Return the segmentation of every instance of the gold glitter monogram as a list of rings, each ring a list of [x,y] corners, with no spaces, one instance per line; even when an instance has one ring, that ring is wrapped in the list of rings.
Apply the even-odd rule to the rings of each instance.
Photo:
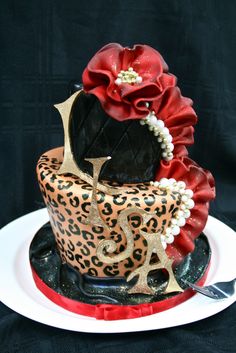
[[[99,211],[97,203],[97,190],[98,190],[110,195],[117,195],[121,193],[119,189],[106,185],[98,181],[100,172],[103,164],[111,158],[109,157],[93,158],[85,159],[93,165],[93,177],[83,172],[78,166],[74,158],[71,146],[70,132],[71,112],[73,105],[76,100],[83,91],[82,90],[75,93],[68,99],[65,102],[55,105],[59,112],[62,118],[65,138],[64,147],[64,157],[63,162],[57,174],[72,173],[92,186],[92,190],[90,211],[85,223],[102,227],[110,232],[110,229],[103,219]],[[140,229],[140,234],[147,242],[148,249],[144,263],[136,269],[128,276],[127,281],[131,281],[134,277],[138,277],[136,284],[129,290],[129,294],[142,293],[152,295],[156,292],[148,284],[148,274],[152,271],[162,269],[166,269],[169,276],[168,283],[164,293],[175,292],[179,292],[183,291],[178,284],[175,278],[172,268],[173,260],[168,257],[162,245],[160,233],[149,233],[145,232]],[[134,249],[134,239],[131,227],[129,223],[129,215],[136,214],[141,217],[142,221],[141,227],[147,223],[153,217],[155,217],[155,213],[148,212],[138,207],[130,206],[120,212],[117,221],[126,238],[126,249],[118,254],[114,254],[117,250],[117,245],[114,240],[110,239],[103,240],[98,244],[96,254],[99,260],[105,263],[111,264],[123,261],[131,256]],[[153,252],[157,254],[158,260],[156,263],[150,262]],[[131,67],[128,72],[133,81],[134,72]],[[123,79],[125,73],[120,74],[119,79]]]
[[[65,101],[59,104],[54,105],[59,112],[61,116],[63,124],[64,134],[64,157],[63,162],[58,172],[59,175],[62,174],[70,173],[77,176],[81,179],[88,183],[89,185],[93,185],[93,178],[89,175],[81,170],[78,166],[74,158],[71,146],[70,129],[71,119],[71,115],[72,108],[77,98],[82,94],[83,94],[83,90],[79,90],[81,91],[76,92],[70,97]],[[119,190],[106,185],[97,182],[96,189],[110,195],[115,195],[120,193]]]
[[[121,211],[118,217],[117,222],[123,231],[126,237],[127,244],[125,250],[117,255],[109,256],[108,257],[107,253],[114,253],[117,249],[117,245],[115,241],[111,239],[107,240],[102,240],[99,244],[97,248],[97,257],[102,261],[109,264],[119,262],[124,260],[131,256],[134,248],[134,242],[132,230],[129,224],[128,217],[132,214],[137,214],[142,215],[143,225],[147,223],[153,216],[153,214],[147,212],[138,207],[130,207]]]
[[[141,230],[140,229],[140,234],[145,238],[148,244],[148,248],[144,264],[140,267],[135,270],[128,276],[127,281],[129,281],[138,275],[138,280],[136,284],[129,290],[129,294],[137,293],[141,293],[153,295],[155,293],[153,289],[148,286],[147,279],[149,272],[160,269],[166,269],[168,273],[169,277],[168,283],[164,293],[179,292],[183,292],[182,288],[178,284],[173,273],[172,266],[173,261],[168,257],[165,251],[161,242],[161,233],[147,233]],[[150,264],[151,257],[153,253],[157,254],[159,260],[155,263]]]
[[[97,187],[99,175],[103,164],[111,158],[112,157],[104,157],[100,158],[93,158],[85,159],[85,160],[90,162],[93,166],[93,187],[91,201],[90,213],[85,221],[85,224],[91,224],[96,226],[100,226],[109,230],[109,228],[105,222],[103,220],[99,212],[97,204],[97,196],[96,198],[97,191]]]

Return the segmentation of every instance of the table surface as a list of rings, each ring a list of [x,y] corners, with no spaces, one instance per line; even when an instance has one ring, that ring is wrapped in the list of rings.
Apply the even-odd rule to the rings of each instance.
[[[41,324],[26,318],[14,312],[0,302],[0,349],[1,353],[55,353],[86,353],[98,352],[101,353],[130,353],[134,352],[139,353],[170,353],[189,352],[220,353],[224,352],[235,353],[236,349],[236,303],[219,313],[206,319],[190,324],[166,329],[134,333],[112,334],[93,334],[74,332],[60,329]]]

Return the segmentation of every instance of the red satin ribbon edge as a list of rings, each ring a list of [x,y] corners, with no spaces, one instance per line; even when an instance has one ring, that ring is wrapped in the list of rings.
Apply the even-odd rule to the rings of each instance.
[[[93,317],[99,320],[116,320],[136,318],[150,315],[170,309],[182,303],[192,297],[196,293],[189,288],[183,292],[171,297],[158,302],[140,304],[136,305],[127,305],[105,304],[94,304],[96,305],[81,302],[68,298],[58,293],[49,287],[38,275],[31,265],[31,267],[33,278],[37,288],[50,300],[61,307],[76,314]],[[197,284],[202,285],[205,283],[210,265],[208,267],[204,274]]]

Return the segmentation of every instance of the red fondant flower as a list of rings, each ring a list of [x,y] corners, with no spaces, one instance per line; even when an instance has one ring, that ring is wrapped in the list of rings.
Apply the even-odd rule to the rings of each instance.
[[[174,145],[174,150],[173,152],[176,157],[187,155],[187,151],[185,147],[186,146],[193,144],[194,140],[193,136],[194,130],[193,125],[195,125],[197,121],[197,117],[195,112],[192,107],[192,100],[188,98],[182,96],[180,91],[178,87],[168,87],[163,93],[161,97],[152,102],[152,109],[155,113],[156,117],[164,122],[165,127],[169,128],[169,132],[173,139],[172,142]]]
[[[176,77],[168,73],[168,67],[160,54],[152,48],[146,45],[136,45],[132,48],[123,47],[116,43],[112,43],[105,46],[95,54],[95,56],[91,59],[83,73],[83,83],[85,92],[96,95],[107,114],[119,121],[130,119],[140,119],[145,117],[149,112],[150,108],[147,107],[146,103],[151,103],[163,94],[166,88],[172,86],[176,85]]]
[[[207,220],[208,215],[209,201],[215,197],[215,188],[214,179],[210,172],[197,165],[194,161],[187,157],[176,158],[169,162],[161,161],[161,162],[156,175],[156,180],[158,181],[162,178],[173,178],[177,181],[185,181],[187,189],[191,189],[194,193],[192,198],[195,204],[191,211],[191,216],[186,219],[186,224],[180,229],[180,234],[175,237],[175,241],[171,244],[168,245],[167,250],[168,255],[174,257],[176,262],[180,261],[183,257],[194,250],[194,239],[200,234],[204,228]]]

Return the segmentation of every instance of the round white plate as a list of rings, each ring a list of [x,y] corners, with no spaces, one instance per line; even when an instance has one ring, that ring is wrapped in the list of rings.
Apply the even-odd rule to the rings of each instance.
[[[220,301],[216,301],[198,294],[197,294],[185,302],[169,310],[149,316],[135,319],[110,321],[97,320],[92,318],[75,314],[65,310],[55,304],[45,297],[36,287],[32,278],[29,261],[29,246],[34,235],[41,226],[48,221],[48,215],[46,209],[42,209],[31,213],[20,218],[10,223],[0,231],[0,242],[1,246],[0,251],[0,300],[6,305],[15,311],[29,318],[42,323],[56,327],[71,330],[83,332],[104,333],[117,333],[149,330],[165,328],[190,323],[208,317],[221,311],[233,303],[236,299],[236,295],[230,298]],[[209,216],[207,224],[205,228],[205,232],[210,242],[212,250],[212,257],[211,266],[207,280],[207,284],[217,281],[225,281],[236,277],[236,259],[235,255],[236,243],[236,233],[224,224],[213,217]]]

